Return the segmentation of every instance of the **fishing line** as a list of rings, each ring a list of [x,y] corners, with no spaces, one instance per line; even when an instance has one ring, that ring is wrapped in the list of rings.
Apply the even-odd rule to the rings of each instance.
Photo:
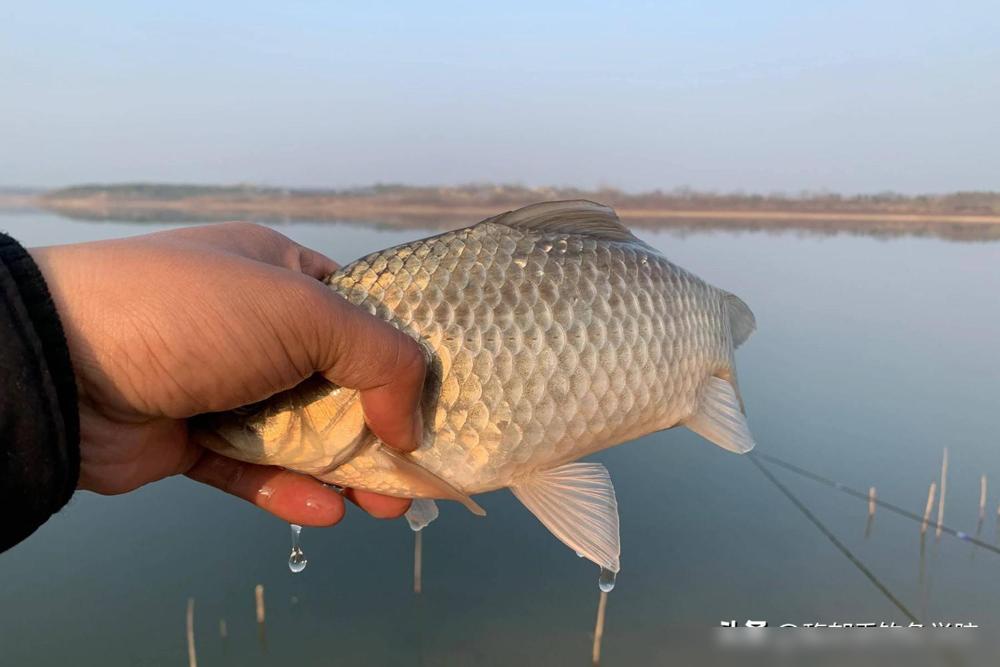
[[[751,451],[748,456],[758,458],[802,476],[868,502],[869,498],[867,494],[809,471],[771,455]],[[941,531],[964,541],[968,542],[999,555],[1000,549],[996,546],[978,539],[964,532],[953,529],[942,524]],[[874,499],[875,504],[895,513],[920,523],[924,522],[922,516],[880,499]],[[933,520],[929,525],[936,526]]]
[[[798,508],[803,515],[813,523],[835,547],[843,553],[858,570],[863,573],[877,589],[913,623],[919,623],[919,619],[902,604],[889,590],[828,528],[785,486],[751,454],[748,458],[769,481]]]

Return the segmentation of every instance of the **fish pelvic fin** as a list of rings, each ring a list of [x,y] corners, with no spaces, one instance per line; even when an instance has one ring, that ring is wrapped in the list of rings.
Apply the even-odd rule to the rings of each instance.
[[[620,540],[618,507],[614,489],[608,471],[602,464],[577,462],[535,472],[519,480],[511,486],[511,491],[554,536],[581,556],[613,572],[620,570]]]
[[[742,454],[751,451],[755,445],[742,409],[742,404],[735,385],[735,374],[731,381],[715,376],[710,377],[702,393],[700,403],[694,414],[682,421],[683,425],[716,445],[733,452]]]
[[[396,497],[419,498],[431,498],[453,500],[462,504],[474,514],[485,517],[486,512],[467,494],[423,466],[407,454],[395,450],[375,440],[369,447],[350,460],[327,473],[313,475],[321,481],[348,487],[360,488]]]
[[[485,510],[480,506],[467,494],[461,491],[445,480],[423,467],[405,454],[381,445],[378,450],[386,457],[387,462],[396,469],[397,474],[408,479],[418,488],[423,488],[427,490],[427,496],[457,501],[462,504],[471,512],[479,516],[486,516]]]

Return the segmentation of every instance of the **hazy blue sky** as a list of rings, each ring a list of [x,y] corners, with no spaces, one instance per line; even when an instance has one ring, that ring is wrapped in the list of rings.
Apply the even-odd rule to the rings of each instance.
[[[559,3],[205,2],[93,2],[0,3],[0,184],[51,185],[99,181],[144,180],[269,183],[282,185],[341,186],[374,182],[453,183],[485,180],[534,184],[610,185],[633,189],[682,186],[726,190],[934,191],[1000,188],[1000,2],[759,2]]]

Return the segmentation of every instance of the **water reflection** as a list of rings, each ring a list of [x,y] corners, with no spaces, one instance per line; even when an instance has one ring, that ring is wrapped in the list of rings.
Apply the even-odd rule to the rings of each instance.
[[[843,234],[883,239],[903,237],[926,237],[952,241],[979,242],[1000,240],[1000,224],[993,222],[964,222],[921,220],[847,219],[834,217],[818,220],[775,218],[763,214],[758,218],[729,219],[725,218],[648,218],[629,216],[623,220],[632,229],[669,233],[680,236],[718,232],[794,233],[823,237]],[[216,209],[200,212],[171,209],[130,208],[122,206],[103,210],[85,210],[50,208],[44,210],[67,219],[92,223],[111,222],[137,224],[180,224],[242,220],[271,225],[285,225],[293,223],[318,224],[358,224],[385,229],[453,229],[478,221],[478,217],[447,212],[412,214],[381,214],[376,218],[346,218],[341,215],[318,217],[313,213],[305,216],[291,212],[286,215],[264,214],[238,209]]]

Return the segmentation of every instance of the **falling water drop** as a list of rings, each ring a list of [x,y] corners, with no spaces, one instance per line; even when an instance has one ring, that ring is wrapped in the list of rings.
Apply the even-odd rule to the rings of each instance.
[[[599,587],[602,592],[609,593],[615,588],[616,573],[612,571],[602,567],[600,572],[599,583]]]
[[[302,526],[295,524],[290,524],[292,543],[292,548],[289,556],[288,563],[289,568],[292,573],[298,573],[304,570],[308,562],[304,555],[299,543]]]

